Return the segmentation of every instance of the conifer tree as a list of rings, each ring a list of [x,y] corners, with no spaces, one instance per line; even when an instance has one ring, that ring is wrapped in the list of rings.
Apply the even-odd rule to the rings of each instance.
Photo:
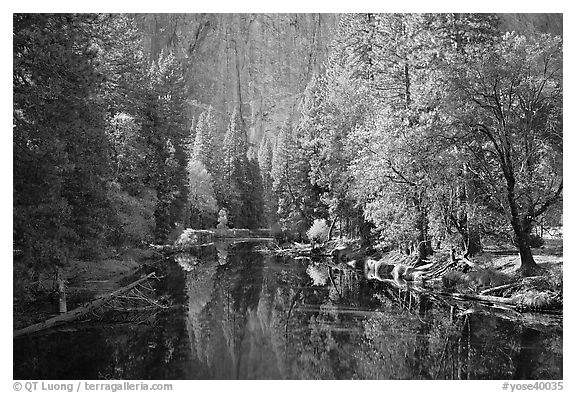
[[[263,195],[264,211],[264,216],[268,225],[271,225],[277,221],[277,199],[273,191],[273,179],[271,174],[272,170],[273,147],[269,139],[266,135],[262,140],[258,152],[258,160],[259,170],[261,177]]]
[[[14,14],[13,60],[13,91],[14,205],[14,242],[16,248],[22,250],[22,264],[32,271],[52,268],[56,264],[65,263],[68,257],[79,252],[96,252],[101,249],[107,230],[107,221],[110,214],[109,203],[106,197],[106,180],[110,175],[110,165],[104,128],[105,113],[97,98],[97,92],[102,80],[96,64],[97,53],[93,44],[96,16],[65,14]]]
[[[148,149],[147,161],[150,169],[148,174],[147,183],[156,190],[158,201],[155,212],[156,228],[156,237],[158,241],[165,241],[170,231],[182,218],[186,203],[186,160],[184,146],[184,141],[186,137],[186,128],[184,84],[181,65],[172,54],[163,53],[158,60],[151,65],[148,75],[149,85],[144,106],[143,133]]]
[[[213,227],[216,221],[217,205],[216,199],[212,183],[212,177],[202,162],[196,160],[192,160],[187,164],[188,178],[188,200],[190,211],[190,226],[193,228],[206,228]]]
[[[296,236],[303,237],[313,222],[318,198],[314,196],[313,187],[308,178],[309,166],[300,143],[295,136],[289,121],[286,121],[279,134],[274,149],[271,172],[273,182],[272,187],[278,199],[278,215],[284,229]]]
[[[235,108],[231,115],[226,134],[223,142],[222,177],[222,182],[224,202],[224,207],[228,210],[229,216],[229,223],[235,227],[242,227],[244,212],[242,211],[243,201],[243,190],[242,186],[246,182],[248,161],[247,154],[247,136],[238,112]]]
[[[215,138],[216,128],[216,124],[212,107],[211,107],[206,111],[201,113],[197,122],[195,130],[195,137],[191,157],[195,160],[202,162],[207,169],[210,168],[214,172],[210,172],[214,175],[216,158]]]

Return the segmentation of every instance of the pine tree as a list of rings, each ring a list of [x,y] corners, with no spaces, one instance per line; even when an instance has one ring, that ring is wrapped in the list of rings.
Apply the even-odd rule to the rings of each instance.
[[[194,228],[206,228],[213,227],[216,221],[217,205],[212,183],[212,178],[203,163],[199,161],[194,160],[189,162],[187,167],[188,175],[188,200],[191,212],[190,219],[190,226]]]
[[[259,170],[261,178],[264,208],[264,213],[265,221],[269,226],[278,221],[277,220],[277,200],[273,191],[273,179],[271,174],[272,170],[273,147],[269,139],[266,135],[262,140],[258,152],[258,160]]]
[[[196,126],[192,155],[193,159],[202,162],[206,168],[210,168],[214,172],[210,172],[214,175],[217,149],[215,147],[216,124],[212,107],[211,107],[206,111],[201,113]]]
[[[107,221],[110,214],[109,202],[106,197],[106,180],[110,174],[106,137],[104,131],[104,110],[96,98],[102,78],[97,69],[94,43],[96,17],[92,15],[51,14],[14,14],[13,73],[14,104],[13,110],[14,184],[14,246],[22,251],[23,260],[32,271],[51,268],[56,264],[65,263],[69,256],[82,252],[96,252],[101,249],[107,232]]]
[[[185,113],[185,96],[182,66],[172,54],[162,54],[158,60],[151,65],[148,75],[149,85],[144,104],[143,135],[146,141],[148,155],[146,159],[149,169],[147,184],[156,190],[158,201],[155,212],[156,228],[156,237],[158,241],[165,241],[170,231],[177,222],[181,221],[185,211],[187,186],[186,177],[186,155],[184,147],[186,136],[187,123]]]
[[[317,205],[317,197],[313,191],[313,186],[308,179],[309,165],[305,158],[302,147],[294,135],[290,122],[286,121],[279,134],[274,149],[271,172],[273,181],[272,188],[278,199],[278,213],[283,229],[296,236],[303,237],[313,222],[315,209]]]
[[[242,209],[243,205],[243,186],[246,182],[248,165],[247,150],[247,136],[238,112],[235,108],[231,115],[227,131],[223,142],[222,177],[224,204],[229,214],[229,223],[237,228],[241,228],[244,223],[245,213]]]

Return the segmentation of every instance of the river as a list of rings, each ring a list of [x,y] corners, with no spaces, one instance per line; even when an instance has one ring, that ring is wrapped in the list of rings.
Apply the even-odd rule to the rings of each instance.
[[[123,324],[65,329],[14,340],[14,379],[541,379],[563,379],[562,324],[551,326],[513,322],[496,313],[455,310],[448,302],[370,281],[352,269],[329,269],[319,261],[276,257],[259,251],[260,242],[247,241],[204,246],[165,262],[164,279],[157,284],[157,292],[172,299],[174,306],[160,315],[154,324]]]

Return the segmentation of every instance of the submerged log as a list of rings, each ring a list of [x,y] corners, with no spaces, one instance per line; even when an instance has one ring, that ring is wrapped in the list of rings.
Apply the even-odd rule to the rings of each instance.
[[[36,324],[15,331],[12,338],[16,338],[20,336],[30,334],[71,322],[83,316],[104,305],[110,300],[127,292],[135,287],[139,284],[151,278],[155,277],[155,271],[134,282],[111,293],[97,298],[92,302],[63,314],[57,316]]]

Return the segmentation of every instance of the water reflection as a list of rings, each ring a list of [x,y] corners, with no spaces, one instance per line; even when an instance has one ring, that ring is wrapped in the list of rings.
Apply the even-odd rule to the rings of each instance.
[[[506,319],[506,314],[472,304],[466,309],[410,285],[366,280],[361,272],[322,261],[282,258],[262,254],[255,250],[256,242],[204,245],[164,262],[162,275],[166,278],[156,283],[158,294],[169,297],[176,306],[164,313],[151,325],[119,325],[50,333],[14,341],[14,379],[395,379],[562,379],[562,325],[537,323],[542,318],[531,320],[527,313],[522,324]]]
[[[14,340],[13,355],[13,378],[18,379],[82,379],[86,380],[105,379],[173,379],[198,378],[204,373],[201,369],[202,365],[190,356],[190,343],[186,334],[186,311],[182,305],[186,302],[185,275],[177,264],[171,263],[164,266],[159,274],[165,279],[155,282],[155,289],[158,295],[167,297],[175,306],[158,315],[156,319],[146,324],[123,323],[109,324],[101,324],[97,322],[81,321],[64,326],[62,329],[50,330],[31,337],[22,337]]]
[[[516,325],[497,316],[473,313],[455,313],[453,304],[399,287],[380,282],[366,282],[353,270],[330,268],[323,264],[302,260],[292,260],[266,256],[253,252],[251,244],[228,245],[227,265],[219,265],[221,250],[215,254],[213,260],[205,259],[186,277],[189,300],[188,327],[193,354],[205,367],[205,378],[344,379],[537,379],[562,377],[562,327],[544,331]]]
[[[218,261],[219,265],[224,265],[227,263],[228,253],[228,248],[230,244],[221,242],[217,242],[215,246],[217,251],[218,257]]]

